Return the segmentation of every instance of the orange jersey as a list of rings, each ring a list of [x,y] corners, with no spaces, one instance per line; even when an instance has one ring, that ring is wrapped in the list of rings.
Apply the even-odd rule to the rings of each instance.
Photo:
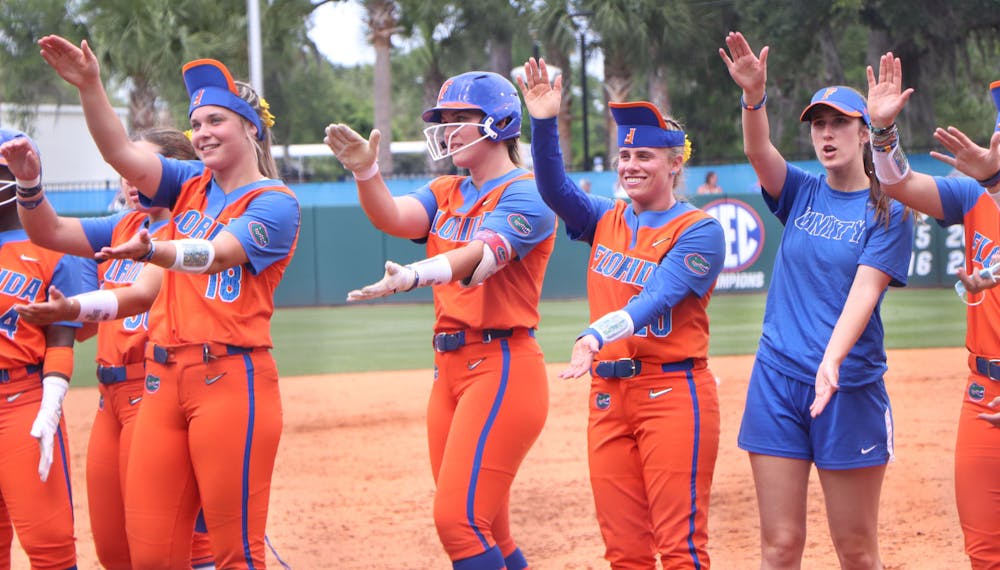
[[[45,328],[23,322],[13,305],[47,301],[49,285],[54,285],[67,296],[77,294],[82,287],[79,258],[47,250],[30,242],[24,230],[13,230],[0,233],[0,368],[6,369],[39,364],[43,359],[47,345]]]
[[[465,177],[445,176],[433,180],[429,187],[436,201],[438,211],[433,216],[427,242],[428,257],[465,246],[481,230],[491,230],[504,236],[512,245],[511,262],[478,286],[464,287],[458,282],[433,287],[437,331],[451,331],[467,329],[504,329],[516,327],[537,328],[540,318],[538,307],[547,263],[554,247],[556,223],[554,217],[533,191],[534,199],[521,201],[512,211],[506,202],[507,198],[516,199],[508,190],[515,182],[530,181],[533,190],[533,176],[528,172],[501,181],[491,188],[476,195],[470,192],[471,181]],[[514,254],[519,251],[527,253],[515,258]]]
[[[991,264],[991,257],[1000,250],[1000,211],[990,197],[976,184],[974,189],[979,197],[972,209],[965,213],[964,226],[966,249],[966,270],[970,275]],[[969,306],[967,312],[967,329],[966,344],[970,353],[993,358],[1000,357],[1000,325],[995,318],[1000,312],[1000,295],[993,291],[972,297],[971,303],[982,299],[981,303]]]
[[[721,268],[723,252],[709,241],[694,244],[685,232],[700,222],[713,221],[706,213],[682,202],[667,212],[649,212],[636,216],[628,203],[619,200],[599,218],[594,233],[588,275],[588,294],[592,322],[613,311],[621,310],[646,289],[647,297],[682,296],[679,300],[668,302],[666,311],[655,316],[650,323],[635,322],[635,335],[604,345],[595,360],[610,360],[629,358],[653,362],[676,362],[690,358],[706,360],[709,343],[709,323],[706,310],[717,273]],[[699,297],[689,279],[708,280],[706,292]],[[668,264],[663,261],[673,252],[677,260]],[[671,281],[672,277],[687,273],[692,275]]]
[[[274,292],[294,252],[298,234],[298,217],[292,229],[286,220],[276,222],[287,224],[282,230],[292,236],[289,246],[266,261],[258,252],[275,247],[274,227],[245,214],[254,202],[274,192],[296,199],[291,191],[277,182],[269,180],[243,187],[223,196],[224,203],[219,201],[221,191],[213,184],[210,171],[206,170],[201,175],[188,179],[182,186],[171,207],[173,220],[159,235],[164,240],[189,238],[210,240],[220,231],[228,231],[239,239],[251,261],[214,274],[192,274],[166,270],[160,292],[150,311],[150,339],[157,344],[167,346],[212,342],[244,347],[271,347],[270,318],[274,309]],[[210,199],[209,184],[215,198]]]

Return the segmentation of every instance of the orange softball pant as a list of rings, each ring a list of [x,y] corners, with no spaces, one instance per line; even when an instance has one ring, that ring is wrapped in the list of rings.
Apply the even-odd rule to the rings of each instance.
[[[1000,382],[972,372],[968,378],[959,420],[955,461],[955,478],[957,506],[965,540],[965,549],[974,570],[1000,570],[1000,430],[988,422],[977,417],[981,413],[995,414],[998,410],[989,408],[987,404],[1000,395]]]
[[[698,369],[647,373],[627,379],[592,377],[588,437],[590,476],[598,520],[606,547],[606,558],[616,570],[651,569],[656,567],[655,554],[660,553],[663,568],[709,568],[707,520],[710,494],[720,435],[720,416],[716,382],[712,373],[705,367]],[[644,371],[654,367],[644,364]]]
[[[141,363],[120,367],[101,367],[98,371],[100,397],[97,412],[91,431],[87,454],[86,473],[90,520],[96,552],[101,565],[108,570],[127,570],[132,568],[125,526],[124,488],[123,488],[136,418],[144,394],[145,378],[145,364]],[[195,532],[192,544],[191,565],[197,565],[213,562],[207,534]]]
[[[428,406],[428,434],[431,465],[435,481],[434,518],[439,537],[455,568],[466,570],[524,569],[527,564],[516,545],[509,528],[509,492],[518,468],[543,427],[548,409],[548,382],[541,349],[526,329],[516,329],[514,336],[485,343],[474,342],[452,351],[435,353],[435,378]]]
[[[68,439],[66,435],[65,419],[61,417],[53,452],[53,462],[46,483],[41,482],[37,473],[40,456],[39,443],[29,433],[40,406],[42,393],[40,372],[32,367],[32,372],[25,374],[23,368],[8,381],[0,384],[0,458],[0,491],[10,520],[21,544],[29,559],[33,570],[63,570],[76,566],[76,556],[73,529],[72,495],[70,482]],[[6,531],[7,559],[9,568],[9,531]]]
[[[126,528],[134,567],[145,569],[187,568],[191,558],[191,544],[198,508],[202,507],[217,568],[265,568],[264,539],[271,478],[282,426],[282,414],[276,366],[269,352],[260,348],[251,352],[228,354],[225,346],[188,345],[167,349],[148,345],[145,392],[136,422],[125,487]]]

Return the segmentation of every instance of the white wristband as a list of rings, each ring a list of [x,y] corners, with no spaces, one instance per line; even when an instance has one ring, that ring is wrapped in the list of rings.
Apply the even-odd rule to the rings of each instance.
[[[80,306],[79,315],[73,320],[81,322],[97,322],[117,319],[118,307],[118,301],[116,296],[111,290],[98,290],[76,295],[70,298],[71,303],[74,299]]]
[[[183,239],[173,241],[176,252],[175,260],[170,269],[176,271],[188,273],[204,273],[212,264],[215,258],[215,251],[214,246],[210,241],[202,239]]]
[[[588,328],[600,334],[599,341],[603,344],[631,336],[634,332],[634,323],[629,313],[623,310],[619,310],[608,313],[592,323]]]
[[[28,189],[37,187],[41,184],[41,180],[40,175],[35,178],[31,180],[23,180],[15,177],[15,181],[17,186],[21,188]]]
[[[453,276],[451,266],[449,260],[442,254],[417,262],[410,264],[407,266],[416,273],[416,279],[413,288],[446,284],[451,282]]]
[[[889,185],[894,185],[903,181],[910,172],[908,160],[901,147],[898,144],[887,152],[885,152],[873,149],[872,156],[873,163],[878,180],[884,184]]]
[[[375,161],[368,167],[363,170],[359,171],[351,171],[356,181],[365,181],[370,179],[374,177],[379,171],[378,161]]]

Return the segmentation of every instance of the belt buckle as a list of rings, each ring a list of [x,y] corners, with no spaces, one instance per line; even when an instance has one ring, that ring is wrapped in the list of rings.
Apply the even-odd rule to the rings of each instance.
[[[622,358],[615,361],[614,368],[617,378],[631,378],[637,376],[641,371],[641,362],[628,358]]]
[[[438,352],[448,352],[456,350],[464,346],[465,342],[465,335],[464,331],[453,333],[439,333],[434,336],[433,341],[434,349]]]
[[[988,359],[987,362],[986,376],[992,380],[1000,380],[1000,371],[996,374],[994,374],[994,370],[1000,368],[1000,359]]]
[[[486,344],[492,342],[493,338],[493,329],[485,329],[482,334],[482,343]]]
[[[203,362],[208,363],[212,360],[216,359],[217,357],[211,353],[211,346],[206,342],[203,346]]]
[[[162,364],[166,364],[170,362],[171,358],[170,351],[168,348],[158,345],[153,344],[153,360],[158,363]]]

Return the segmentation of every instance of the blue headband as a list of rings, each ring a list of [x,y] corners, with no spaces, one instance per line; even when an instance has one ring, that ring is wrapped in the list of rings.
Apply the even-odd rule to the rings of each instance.
[[[226,108],[238,114],[252,123],[257,129],[257,140],[264,140],[264,131],[259,114],[244,99],[239,96],[234,82],[227,68],[220,62],[210,59],[198,59],[185,64],[183,68],[183,76],[190,99],[189,110],[189,117],[196,108],[210,105]]]
[[[660,148],[681,147],[685,146],[685,133],[681,130],[668,130],[665,122],[656,106],[648,102],[643,101],[627,103],[609,103],[609,107],[618,127],[618,147],[645,147]]]

